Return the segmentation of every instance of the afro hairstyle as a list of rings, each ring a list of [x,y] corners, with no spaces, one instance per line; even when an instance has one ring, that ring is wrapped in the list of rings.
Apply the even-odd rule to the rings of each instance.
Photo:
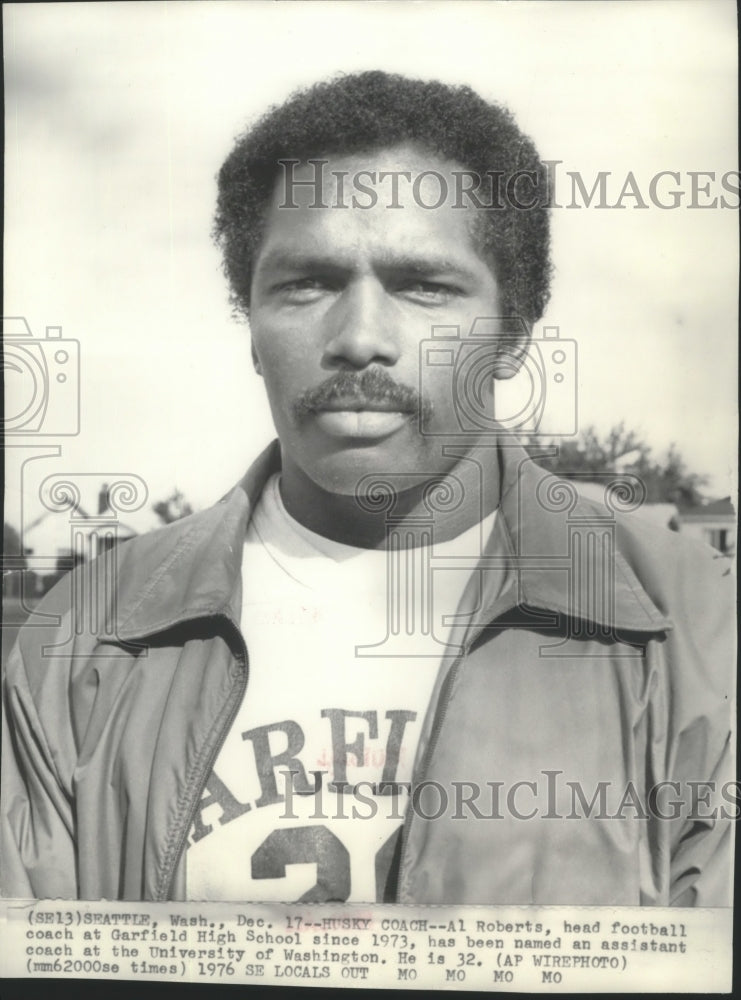
[[[548,300],[551,271],[549,237],[549,177],[532,141],[519,129],[511,113],[499,104],[489,103],[467,86],[454,86],[374,70],[332,78],[297,92],[280,105],[271,108],[239,138],[219,171],[217,206],[213,234],[220,248],[235,307],[248,315],[253,265],[263,234],[265,217],[273,198],[281,161],[365,153],[411,144],[445,160],[454,161],[480,179],[497,175],[506,178],[523,171],[530,171],[538,197],[525,208],[511,198],[481,203],[497,206],[477,208],[484,218],[476,228],[483,255],[491,262],[507,313],[533,323],[541,317]]]

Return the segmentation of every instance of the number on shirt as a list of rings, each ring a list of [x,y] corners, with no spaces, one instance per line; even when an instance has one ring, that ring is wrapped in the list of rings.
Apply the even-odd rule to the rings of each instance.
[[[347,900],[351,892],[350,859],[349,852],[338,838],[325,826],[315,825],[273,831],[253,854],[251,862],[251,871],[253,879],[285,878],[287,864],[315,863],[317,867],[317,882],[297,901],[302,903],[343,902]]]
[[[252,879],[285,878],[287,865],[305,863],[315,863],[317,867],[317,882],[297,901],[303,903],[344,902],[350,897],[351,889],[350,854],[340,840],[325,826],[315,825],[273,831],[253,854],[251,861]],[[376,853],[377,901],[392,902],[399,859],[401,829],[397,829]]]

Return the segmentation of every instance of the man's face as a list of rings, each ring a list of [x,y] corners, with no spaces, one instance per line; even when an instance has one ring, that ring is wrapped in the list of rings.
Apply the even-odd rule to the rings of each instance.
[[[460,431],[452,401],[451,378],[420,382],[420,346],[437,326],[458,327],[465,338],[476,318],[500,316],[499,293],[493,271],[478,250],[473,234],[474,207],[454,208],[452,197],[436,209],[424,208],[439,199],[441,182],[428,176],[414,196],[412,185],[401,179],[396,208],[387,207],[391,201],[389,181],[377,183],[378,201],[372,208],[336,207],[352,200],[351,178],[359,171],[409,171],[413,179],[425,171],[439,171],[454,191],[450,171],[461,167],[404,146],[369,155],[332,158],[325,168],[322,201],[330,208],[311,207],[315,193],[308,187],[293,187],[294,208],[279,207],[286,200],[283,180],[277,187],[253,273],[250,320],[256,368],[263,375],[286,466],[294,463],[323,490],[351,495],[363,475],[402,472],[432,477],[448,471],[456,460],[442,454],[443,435]],[[296,169],[294,180],[314,179],[314,167]],[[338,191],[334,174],[345,171],[344,192]],[[420,432],[420,406],[424,414],[429,435]],[[372,187],[366,174],[361,182]]]

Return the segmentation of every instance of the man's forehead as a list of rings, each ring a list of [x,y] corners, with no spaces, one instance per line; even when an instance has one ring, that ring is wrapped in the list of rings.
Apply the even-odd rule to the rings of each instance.
[[[398,212],[406,209],[428,211],[455,205],[458,212],[470,210],[472,205],[459,194],[461,187],[468,187],[471,182],[462,178],[477,178],[474,173],[458,163],[415,145],[405,144],[372,149],[363,152],[318,154],[306,159],[286,157],[278,161],[272,204],[279,207],[318,209],[325,205],[338,207],[342,211],[372,211],[375,207]]]
[[[488,267],[471,235],[470,229],[463,217],[438,214],[387,213],[388,219],[377,212],[372,218],[358,210],[346,212],[333,208],[293,212],[273,208],[268,215],[256,264],[261,271],[336,270],[364,270],[368,268],[401,272],[411,275],[436,273],[463,278],[474,276],[483,265]]]
[[[447,179],[452,177],[458,165],[412,147],[404,146],[358,154],[316,157],[310,162],[286,161],[276,182],[272,202],[266,216],[260,257],[276,266],[297,262],[300,256],[320,260],[329,247],[352,256],[354,250],[371,255],[379,263],[429,271],[431,265],[445,272],[470,266],[472,256],[480,259],[480,249],[474,225],[482,211],[470,205],[455,206],[450,198],[440,199],[440,191],[451,189]]]

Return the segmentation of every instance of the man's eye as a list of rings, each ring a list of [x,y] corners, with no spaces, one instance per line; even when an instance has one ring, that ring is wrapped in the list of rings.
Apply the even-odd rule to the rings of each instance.
[[[401,286],[401,292],[412,297],[427,301],[446,301],[460,293],[458,289],[450,285],[437,282],[427,281],[411,281]]]
[[[276,286],[276,290],[279,294],[292,301],[310,301],[329,289],[328,282],[315,278],[302,278],[283,282]]]

